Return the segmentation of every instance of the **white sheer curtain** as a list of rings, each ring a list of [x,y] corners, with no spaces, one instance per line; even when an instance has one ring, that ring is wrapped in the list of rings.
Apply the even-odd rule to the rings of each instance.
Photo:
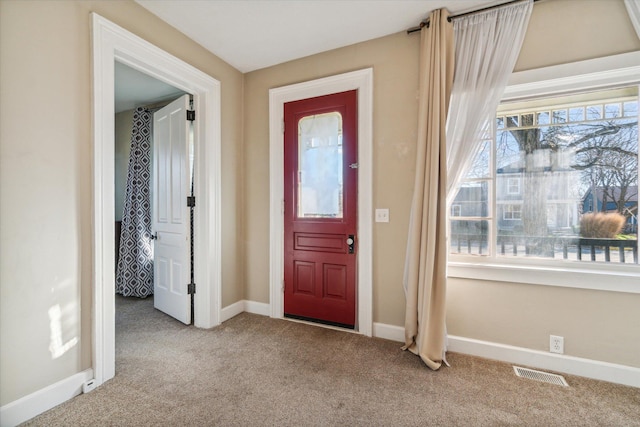
[[[639,38],[640,38],[640,0],[625,0],[624,2],[628,12],[630,19]]]
[[[474,158],[481,146],[482,135],[494,118],[496,110],[519,54],[533,7],[533,0],[526,0],[511,5],[455,19],[454,24],[455,43],[456,51],[454,80],[446,130],[447,134],[447,204],[449,208],[456,194],[456,188],[469,169]]]

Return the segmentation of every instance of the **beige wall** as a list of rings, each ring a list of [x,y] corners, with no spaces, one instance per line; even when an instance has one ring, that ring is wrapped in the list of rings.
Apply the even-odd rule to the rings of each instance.
[[[94,11],[222,81],[223,247],[223,306],[244,299],[269,303],[268,264],[268,89],[366,67],[374,67],[374,206],[391,208],[391,223],[374,225],[374,321],[402,326],[405,306],[401,282],[411,192],[415,146],[418,35],[397,34],[243,75],[131,1],[0,1],[0,393],[0,405],[4,405],[91,366],[91,293],[92,249],[91,134],[90,11]],[[640,296],[636,295],[454,279],[449,287],[448,316],[450,334],[545,350],[549,332],[565,336],[567,354],[640,367],[638,333]],[[521,70],[636,50],[640,48],[620,0],[547,0],[536,4],[529,31],[516,69]],[[56,359],[49,350],[56,308],[60,308],[61,344],[78,342]]]
[[[374,224],[374,270],[373,275],[374,321],[400,326],[404,324],[404,297],[402,286],[404,255],[413,182],[418,83],[417,78],[419,36],[401,33],[327,52],[249,73],[245,77],[245,215],[246,257],[246,299],[269,303],[268,260],[269,224],[268,89],[367,67],[374,68],[374,207],[390,207],[390,224]],[[454,279],[448,288],[448,331],[454,335],[541,350],[548,350],[548,337],[550,333],[565,336],[566,354],[640,367],[640,309],[640,295],[568,289],[563,288]],[[516,69],[523,70],[640,50],[640,44],[627,15],[622,0],[546,0],[535,5],[531,22]]]
[[[521,52],[514,71],[520,71],[635,51],[640,50],[640,43],[628,16],[623,0],[543,0],[535,4]]]
[[[243,298],[243,263],[239,252],[242,239],[242,105],[243,75],[132,1],[2,1],[0,6],[0,222],[0,405],[4,405],[91,366],[92,173],[90,12],[94,11],[221,81],[222,88],[223,240],[223,304],[227,305]],[[61,344],[76,343],[55,359],[50,350],[57,309],[60,308]]]
[[[419,36],[408,36],[401,33],[250,73],[245,76],[245,177],[246,187],[245,208],[247,245],[246,250],[246,298],[253,301],[269,302],[269,218],[269,168],[268,89],[331,75],[370,67],[374,67],[374,115],[373,120],[374,150],[374,207],[390,207],[390,224],[374,223],[374,267],[374,321],[399,325],[404,323],[404,296],[401,283],[403,262],[399,255],[404,252],[413,179],[415,144],[417,121],[417,93]]]

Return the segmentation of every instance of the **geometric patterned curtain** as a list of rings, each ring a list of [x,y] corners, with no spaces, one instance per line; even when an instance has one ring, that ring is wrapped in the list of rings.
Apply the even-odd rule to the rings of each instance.
[[[127,179],[126,194],[124,204],[119,252],[119,259],[116,271],[116,293],[123,295],[144,298],[153,294],[153,244],[151,238],[151,199],[150,195],[151,179],[151,138],[153,113],[148,109],[140,107],[134,111],[130,156]]]

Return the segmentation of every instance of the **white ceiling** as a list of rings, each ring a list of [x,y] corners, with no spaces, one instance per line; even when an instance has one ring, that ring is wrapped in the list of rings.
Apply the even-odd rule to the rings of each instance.
[[[247,72],[333,49],[403,31],[414,26],[427,17],[431,10],[445,7],[454,14],[506,2],[506,0],[163,0],[135,0],[142,6],[242,72]]]
[[[176,88],[120,63],[115,62],[115,113],[132,109],[140,106],[157,103],[163,101],[172,100],[185,93]]]

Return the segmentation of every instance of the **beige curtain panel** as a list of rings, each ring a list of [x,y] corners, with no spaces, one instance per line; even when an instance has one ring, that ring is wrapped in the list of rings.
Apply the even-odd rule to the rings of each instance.
[[[405,348],[420,356],[427,366],[435,370],[439,369],[444,359],[446,275],[447,250],[446,245],[446,198],[447,194],[446,123],[454,71],[454,43],[453,24],[447,21],[449,14],[444,8],[431,12],[429,19],[430,25],[421,29],[419,117],[415,185],[412,204],[404,282],[406,297]]]

